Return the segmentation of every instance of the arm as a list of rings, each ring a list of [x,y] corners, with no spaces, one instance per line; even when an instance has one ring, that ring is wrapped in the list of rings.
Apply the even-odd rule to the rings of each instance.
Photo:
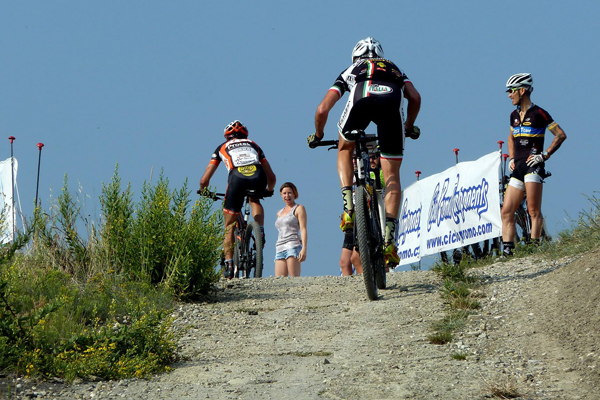
[[[200,189],[203,190],[209,186],[210,182],[210,180],[214,174],[218,167],[218,164],[210,163],[209,163],[206,168],[204,173],[200,181]]]
[[[509,163],[508,168],[509,166],[509,170],[511,173],[514,169],[514,139],[513,132],[512,128],[511,128],[507,141],[508,152],[509,158]]]
[[[407,116],[405,124],[405,129],[409,130],[412,129],[415,121],[419,112],[421,104],[421,96],[412,83],[413,82],[409,82],[405,82],[404,89],[404,97],[408,100],[407,112]]]
[[[301,262],[306,260],[307,246],[308,237],[307,230],[307,214],[304,206],[299,204],[296,210],[296,215],[299,221],[302,244],[302,249],[297,259]]]
[[[558,124],[552,124],[550,128],[549,127],[550,132],[555,136],[551,144],[547,149],[548,157],[550,156],[558,150],[567,137],[565,133],[562,129]]]
[[[324,130],[328,117],[330,111],[340,98],[338,93],[334,90],[329,90],[326,94],[324,98],[318,107],[315,116],[315,132],[318,138],[323,138],[324,134]]]
[[[274,188],[276,183],[276,176],[272,170],[272,169],[269,163],[265,158],[261,165],[266,174],[267,178],[267,189],[271,191],[275,189]]]

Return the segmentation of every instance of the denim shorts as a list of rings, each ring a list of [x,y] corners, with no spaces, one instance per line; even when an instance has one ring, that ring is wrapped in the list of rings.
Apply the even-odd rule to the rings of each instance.
[[[302,248],[302,246],[298,246],[291,249],[284,250],[276,253],[275,260],[285,260],[290,257],[294,257],[298,258],[300,252]]]

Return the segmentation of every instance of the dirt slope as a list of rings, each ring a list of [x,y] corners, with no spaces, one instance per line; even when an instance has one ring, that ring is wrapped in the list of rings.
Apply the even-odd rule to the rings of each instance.
[[[497,263],[475,272],[482,278],[482,307],[453,343],[441,346],[430,344],[427,338],[432,323],[441,319],[446,311],[437,289],[439,283],[435,274],[427,271],[389,274],[389,289],[381,292],[379,301],[367,301],[361,277],[309,277],[293,279],[271,278],[230,282],[219,287],[215,303],[183,305],[174,313],[176,330],[183,333],[179,348],[186,359],[173,367],[175,371],[146,380],[127,380],[116,382],[84,382],[74,385],[52,384],[23,384],[19,397],[38,395],[42,398],[212,399],[492,399],[491,388],[506,385],[515,386],[523,399],[600,399],[600,268],[598,264],[599,251],[581,257],[550,262],[532,258]],[[455,353],[467,354],[466,360],[459,361],[452,358]]]

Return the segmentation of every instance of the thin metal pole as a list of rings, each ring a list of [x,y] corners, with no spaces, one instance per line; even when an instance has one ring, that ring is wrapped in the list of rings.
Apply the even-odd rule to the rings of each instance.
[[[12,181],[11,190],[11,203],[12,209],[11,207],[12,219],[12,240],[14,243],[15,235],[15,211],[14,207],[15,203],[14,198],[14,168],[13,147],[13,143],[15,139],[15,137],[13,136],[9,136],[9,138],[11,146],[11,183]]]
[[[452,150],[454,151],[456,158],[456,163],[457,165],[459,161],[458,160],[458,154],[459,150],[460,149],[456,148]]]
[[[37,176],[36,191],[35,202],[35,206],[37,209],[38,205],[38,199],[39,179],[40,173],[41,155],[42,149],[44,146],[44,144],[42,143],[38,143],[37,146],[39,149],[38,167]]]
[[[417,181],[419,181],[420,176],[421,172],[422,171],[418,170],[416,171],[415,172],[415,173],[417,177]],[[421,259],[419,259],[418,266],[419,272],[421,269]]]

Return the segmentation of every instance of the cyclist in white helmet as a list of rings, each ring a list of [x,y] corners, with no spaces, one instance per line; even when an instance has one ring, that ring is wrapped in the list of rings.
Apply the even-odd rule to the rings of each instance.
[[[352,184],[353,180],[352,159],[354,148],[354,142],[347,139],[343,133],[358,129],[365,129],[373,121],[377,126],[381,155],[381,165],[386,184],[385,208],[386,212],[385,247],[386,263],[391,266],[398,265],[399,259],[395,243],[395,237],[401,193],[399,172],[404,152],[404,136],[417,139],[421,131],[413,125],[420,109],[421,99],[420,95],[406,75],[392,62],[384,58],[383,50],[380,43],[373,38],[369,37],[358,42],[352,53],[352,65],[340,74],[318,107],[315,116],[315,133],[308,137],[308,144],[311,146],[322,139],[329,112],[345,92],[349,92],[349,98],[338,125],[339,143],[337,162],[344,204],[344,212],[340,228],[344,231],[352,229],[354,221],[354,208],[352,196]],[[403,105],[404,99],[408,100],[406,120],[404,117]]]
[[[527,191],[527,208],[532,221],[531,234],[532,242],[539,243],[543,225],[543,219],[541,211],[543,181],[545,163],[559,148],[566,138],[566,134],[550,115],[547,111],[532,103],[530,96],[533,90],[533,83],[531,73],[520,73],[511,76],[506,83],[508,95],[516,109],[510,114],[510,133],[508,138],[509,166],[511,177],[505,194],[502,212],[502,221],[503,251],[506,256],[511,255],[514,248],[515,224],[514,214],[522,200]],[[544,139],[546,128],[555,136],[548,149],[544,149]]]

